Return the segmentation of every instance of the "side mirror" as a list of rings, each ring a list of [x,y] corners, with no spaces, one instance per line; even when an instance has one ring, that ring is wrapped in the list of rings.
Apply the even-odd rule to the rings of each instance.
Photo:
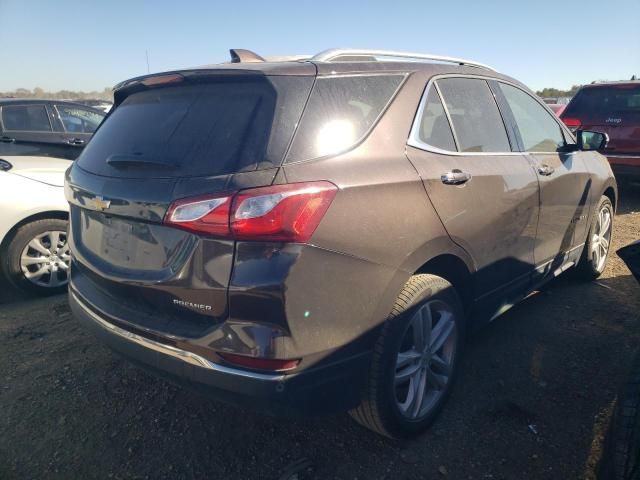
[[[606,147],[609,141],[609,137],[606,133],[584,130],[577,130],[576,134],[577,138],[577,145],[579,150],[586,151],[595,151],[593,150],[601,151]]]

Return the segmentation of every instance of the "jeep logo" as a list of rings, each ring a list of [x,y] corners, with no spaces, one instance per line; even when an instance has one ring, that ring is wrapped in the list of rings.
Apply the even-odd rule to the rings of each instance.
[[[610,117],[606,119],[606,123],[613,123],[617,124],[621,123],[622,119],[620,118],[614,118]]]

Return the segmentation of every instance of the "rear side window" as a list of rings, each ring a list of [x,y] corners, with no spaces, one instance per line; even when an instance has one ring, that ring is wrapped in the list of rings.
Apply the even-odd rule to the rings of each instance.
[[[511,151],[506,131],[496,103],[486,81],[478,79],[462,78],[446,78],[437,80],[437,83],[450,116],[460,152],[502,152]]]
[[[535,100],[522,90],[507,84],[498,83],[512,112],[522,140],[524,151],[535,152],[555,152],[565,144],[563,133],[557,121]]]
[[[55,105],[66,132],[79,133],[93,133],[105,116],[93,111],[78,107],[63,105]]]
[[[418,136],[421,141],[431,146],[450,151],[455,151],[456,147],[452,131],[439,95],[436,89],[432,87],[429,89],[420,120]]]
[[[143,177],[178,177],[219,175],[279,165],[301,114],[313,80],[307,77],[276,77],[222,76],[207,83],[188,83],[151,89],[131,94],[118,106],[101,126],[78,159],[79,166],[88,171],[102,175],[138,178]]]
[[[631,113],[640,114],[640,85],[619,85],[617,86],[588,87],[580,90],[576,96],[569,104],[563,115],[564,116],[598,116],[616,114],[629,114]]]
[[[287,158],[287,162],[301,161],[338,153],[345,151],[357,144],[366,134],[373,125],[404,79],[404,75],[358,75],[339,77],[319,77],[316,82],[293,143]]]
[[[48,132],[52,131],[51,125],[45,105],[10,105],[2,107],[2,122],[5,130],[16,131]]]

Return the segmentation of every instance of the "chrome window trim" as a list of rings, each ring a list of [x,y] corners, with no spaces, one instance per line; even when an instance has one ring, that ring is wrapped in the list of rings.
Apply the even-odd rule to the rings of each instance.
[[[148,349],[174,358],[191,365],[225,374],[234,375],[260,380],[278,382],[283,380],[285,376],[282,374],[270,374],[253,372],[245,370],[238,369],[217,364],[197,354],[152,340],[119,327],[102,318],[90,309],[84,301],[74,290],[70,288],[69,292],[72,297],[85,314],[89,316],[96,324],[113,335]]]
[[[418,108],[414,118],[407,143],[408,145],[421,150],[433,153],[454,156],[510,156],[532,154],[558,154],[559,152],[512,151],[508,152],[455,152],[441,149],[423,142],[419,136],[420,122],[425,108],[428,91],[433,85],[436,90],[445,109],[450,126],[454,135],[454,140],[458,146],[454,128],[448,114],[445,102],[440,93],[435,82],[439,79],[450,78],[458,78],[481,79],[487,81],[494,81],[512,86],[522,91],[534,99],[545,108],[550,115],[555,116],[549,108],[515,83],[502,79],[484,75],[462,74],[440,74],[430,78],[422,94]],[[568,132],[570,137],[575,141],[575,137],[569,131],[561,121],[556,117],[554,119],[564,133]]]

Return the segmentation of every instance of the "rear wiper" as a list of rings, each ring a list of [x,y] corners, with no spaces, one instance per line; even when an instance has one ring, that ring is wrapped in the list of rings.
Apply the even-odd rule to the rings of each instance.
[[[116,168],[120,167],[135,166],[158,166],[171,169],[176,167],[176,165],[166,160],[162,160],[155,158],[151,158],[128,154],[113,154],[106,159],[106,163]]]

